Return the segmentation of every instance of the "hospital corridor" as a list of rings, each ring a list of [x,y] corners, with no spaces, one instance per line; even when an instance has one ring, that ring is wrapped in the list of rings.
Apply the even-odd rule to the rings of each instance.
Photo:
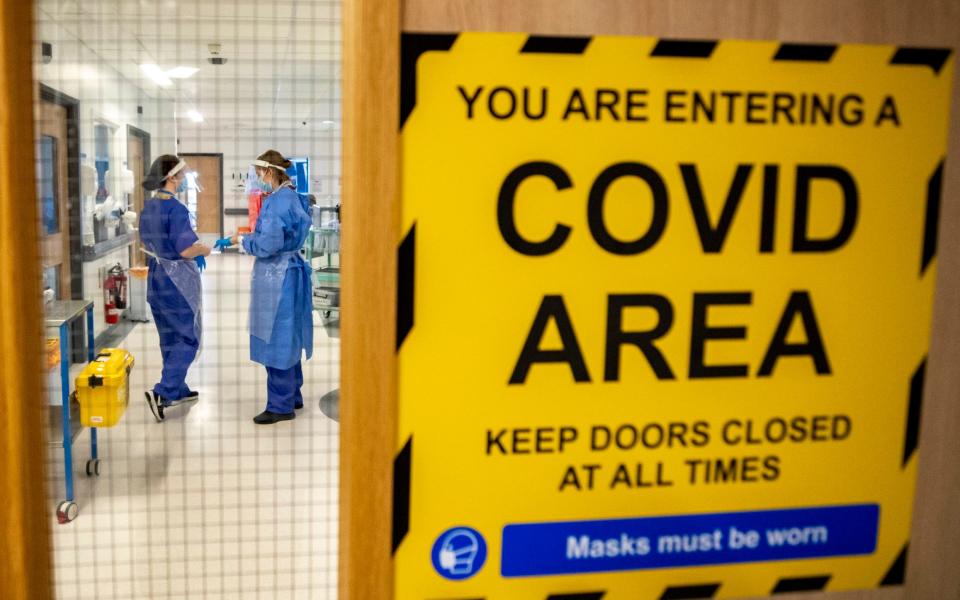
[[[51,511],[57,598],[334,598],[336,593],[339,433],[336,396],[339,380],[339,344],[336,320],[316,327],[313,359],[304,363],[304,386],[309,398],[294,420],[263,428],[251,422],[266,401],[264,370],[248,362],[247,323],[252,257],[228,254],[211,257],[204,273],[204,336],[201,352],[186,381],[200,394],[197,402],[168,409],[163,423],[156,422],[142,394],[160,377],[161,363],[157,331],[152,323],[135,324],[117,345],[137,357],[130,379],[131,398],[121,427],[100,431],[99,450],[102,465],[99,476],[87,477],[84,460],[73,461],[79,518],[62,526]],[[64,481],[62,448],[49,447],[47,469],[51,506],[61,499]],[[85,457],[90,430],[85,429],[73,443],[78,455]]]
[[[32,9],[38,247],[41,278],[44,360],[41,370],[46,496],[54,593],[61,599],[201,598],[336,598],[338,582],[339,488],[341,83],[341,5],[339,1],[35,0]]]

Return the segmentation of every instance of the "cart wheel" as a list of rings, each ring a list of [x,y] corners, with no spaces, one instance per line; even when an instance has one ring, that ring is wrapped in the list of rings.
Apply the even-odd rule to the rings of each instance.
[[[64,524],[73,521],[78,515],[78,508],[77,504],[71,501],[63,501],[58,505],[57,512],[57,516],[59,524]]]
[[[100,459],[89,459],[86,464],[86,472],[87,476],[99,476],[101,471],[100,466]]]

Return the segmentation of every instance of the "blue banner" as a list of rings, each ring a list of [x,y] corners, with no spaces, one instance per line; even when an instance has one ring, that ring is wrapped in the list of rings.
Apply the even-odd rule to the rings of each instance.
[[[876,550],[879,516],[879,504],[839,506],[591,521],[519,524],[507,525],[503,531],[501,572],[504,577],[516,577],[633,570],[870,554]]]

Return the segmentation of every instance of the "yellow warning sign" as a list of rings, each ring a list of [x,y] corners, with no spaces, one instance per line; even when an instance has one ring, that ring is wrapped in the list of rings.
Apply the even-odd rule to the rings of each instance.
[[[397,598],[586,598],[623,599],[757,596],[776,592],[868,588],[901,583],[910,533],[925,360],[929,344],[937,228],[953,60],[949,50],[614,37],[566,38],[467,33],[458,35],[404,35],[402,57],[402,215],[398,304],[399,438],[395,468],[394,544]]]

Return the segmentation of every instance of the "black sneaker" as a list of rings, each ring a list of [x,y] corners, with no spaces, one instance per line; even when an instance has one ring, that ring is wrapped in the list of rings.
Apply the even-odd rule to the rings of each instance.
[[[291,420],[296,417],[295,413],[284,414],[276,413],[266,410],[265,411],[253,418],[254,423],[259,424],[273,424],[280,421]]]
[[[160,399],[163,407],[168,408],[189,404],[199,401],[199,393],[195,391],[190,391],[187,396],[174,400],[168,400],[161,397]]]
[[[162,422],[164,419],[164,414],[163,399],[154,392],[147,391],[145,395],[147,403],[157,422]]]
[[[199,392],[195,391],[190,391],[187,395],[177,400],[171,402],[167,406],[193,403],[199,401]]]

